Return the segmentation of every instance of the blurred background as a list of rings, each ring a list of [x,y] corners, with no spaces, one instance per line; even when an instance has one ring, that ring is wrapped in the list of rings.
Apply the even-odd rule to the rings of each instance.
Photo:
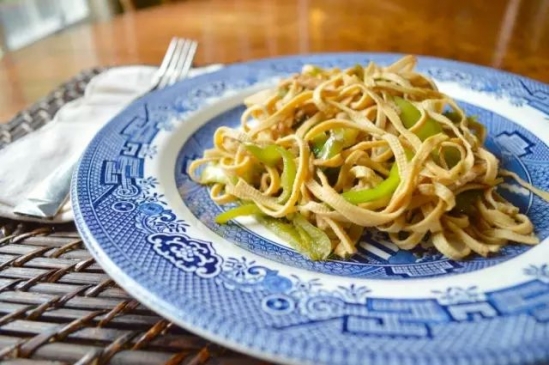
[[[133,11],[144,8],[171,2],[177,2],[177,0],[0,0],[0,57],[8,51],[17,50],[51,34],[61,31],[80,22],[91,21],[105,21],[120,13]]]
[[[37,101],[59,85],[84,70],[100,67],[133,64],[159,65],[172,36],[195,39],[199,44],[194,65],[229,63],[276,56],[322,52],[394,52],[433,56],[474,63],[503,69],[549,83],[549,0],[254,0],[0,0],[0,106],[0,123],[7,120],[17,112]]]

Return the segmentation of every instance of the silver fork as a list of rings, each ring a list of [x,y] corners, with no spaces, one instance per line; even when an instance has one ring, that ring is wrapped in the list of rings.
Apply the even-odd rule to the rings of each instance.
[[[73,156],[50,174],[44,181],[31,191],[28,197],[14,208],[14,213],[21,214],[46,219],[55,217],[68,198],[72,173],[80,156]],[[171,41],[166,52],[162,62],[151,83],[150,91],[163,88],[169,86],[186,77],[191,67],[197,48],[197,43],[191,40],[174,37]]]
[[[191,40],[173,37],[169,45],[163,60],[152,82],[152,86],[151,90],[164,88],[165,87],[171,85],[181,79],[186,77],[191,67],[197,47],[197,43]]]

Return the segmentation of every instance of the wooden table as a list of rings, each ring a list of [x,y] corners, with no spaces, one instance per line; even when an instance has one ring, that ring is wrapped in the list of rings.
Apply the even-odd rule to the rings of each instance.
[[[162,6],[120,16],[109,22],[80,25],[38,42],[26,48],[9,54],[0,61],[0,121],[4,121],[80,70],[94,66],[138,63],[159,64],[171,37],[175,35],[197,39],[200,43],[196,64],[234,62],[280,55],[343,51],[374,51],[410,53],[448,58],[496,67],[549,83],[549,0],[463,0],[455,1],[421,0],[189,0],[175,4]]]

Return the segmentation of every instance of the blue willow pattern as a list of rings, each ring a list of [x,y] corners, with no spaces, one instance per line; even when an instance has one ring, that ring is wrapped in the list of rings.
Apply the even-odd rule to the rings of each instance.
[[[258,263],[246,257],[220,255],[214,243],[193,236],[190,222],[177,217],[158,190],[158,182],[154,176],[145,176],[145,163],[157,156],[154,140],[159,131],[169,131],[175,128],[177,121],[202,107],[205,100],[221,96],[227,91],[243,89],[270,77],[283,75],[299,69],[304,62],[324,65],[350,65],[372,59],[385,64],[398,56],[349,54],[340,56],[325,55],[264,61],[230,68],[221,73],[205,76],[157,93],[133,105],[121,114],[94,139],[75,173],[72,195],[77,224],[92,253],[103,258],[107,271],[127,280],[126,286],[142,300],[171,318],[242,349],[269,354],[278,359],[309,363],[398,364],[406,361],[418,364],[473,364],[523,362],[534,362],[549,358],[546,342],[549,337],[549,264],[533,265],[523,269],[529,279],[516,285],[482,293],[475,287],[449,287],[428,298],[400,299],[379,297],[370,287],[355,284],[329,289],[318,279],[307,280]],[[549,114],[548,88],[532,81],[480,68],[427,58],[420,61],[424,71],[441,80],[457,81],[467,87],[510,99],[517,105],[528,105]],[[510,155],[521,156],[517,163],[525,165],[531,180],[543,187],[549,186],[546,164],[549,149],[534,136],[519,128],[517,134],[508,130],[510,124],[496,124],[503,119],[492,115],[491,133]],[[389,260],[390,270],[358,262],[334,262],[331,272],[338,275],[395,278],[434,275]],[[537,232],[545,238],[549,230],[548,210],[534,198],[526,197],[527,206],[539,222]],[[183,195],[200,197],[200,190],[186,183],[184,173],[185,160],[193,157],[181,153],[175,173],[177,182],[183,184]],[[282,257],[290,255],[281,247],[267,241],[271,251]],[[419,263],[438,262],[438,257],[418,257]],[[260,255],[264,253],[260,244],[248,248]],[[195,210],[194,214],[206,219],[211,212]],[[532,328],[523,337],[516,328]],[[464,353],[454,350],[466,348]]]

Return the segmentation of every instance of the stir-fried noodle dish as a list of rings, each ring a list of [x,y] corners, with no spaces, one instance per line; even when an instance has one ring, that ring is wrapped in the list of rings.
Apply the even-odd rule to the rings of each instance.
[[[298,251],[313,260],[324,260],[332,256],[345,258],[352,255],[365,229],[376,229],[387,233],[391,241],[401,249],[410,250],[418,245],[431,246],[449,258],[462,259],[474,252],[485,257],[511,243],[538,244],[532,223],[520,210],[497,193],[497,186],[510,176],[545,199],[548,194],[528,185],[512,172],[500,169],[498,159],[483,146],[486,135],[485,128],[474,116],[467,116],[452,98],[440,92],[430,78],[415,71],[416,59],[408,55],[385,68],[373,63],[346,69],[325,69],[310,65],[304,66],[301,72],[280,82],[277,87],[253,95],[245,100],[247,108],[242,115],[240,128],[219,127],[213,137],[214,147],[189,166],[189,175],[198,183],[211,185],[210,196],[219,205],[229,204],[229,209],[217,216],[217,223],[224,224],[237,217],[251,215]]]

